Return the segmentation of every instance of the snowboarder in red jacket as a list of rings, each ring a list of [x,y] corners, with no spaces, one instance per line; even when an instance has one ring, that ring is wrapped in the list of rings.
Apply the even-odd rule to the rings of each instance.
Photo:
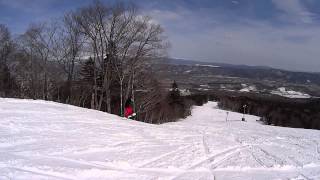
[[[127,99],[127,100],[125,104],[125,108],[124,115],[125,117],[130,119],[134,119],[135,115],[132,104],[131,98]]]

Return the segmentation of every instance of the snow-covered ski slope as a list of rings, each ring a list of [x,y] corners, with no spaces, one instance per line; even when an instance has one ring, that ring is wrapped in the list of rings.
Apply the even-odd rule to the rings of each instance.
[[[124,119],[102,112],[57,103],[41,101],[9,99],[0,99],[0,180],[63,179],[70,179],[74,180],[83,179],[135,179],[139,180],[148,179],[214,179],[218,180],[239,179],[247,180],[252,179],[264,180],[277,179],[320,179],[320,131],[276,127],[261,125],[255,121],[258,117],[246,115],[247,122],[240,122],[242,114],[229,112],[229,122],[226,122],[226,111],[217,109],[217,104],[213,102],[208,103],[201,107],[194,107],[192,115],[185,120],[178,122],[159,125],[152,125]]]

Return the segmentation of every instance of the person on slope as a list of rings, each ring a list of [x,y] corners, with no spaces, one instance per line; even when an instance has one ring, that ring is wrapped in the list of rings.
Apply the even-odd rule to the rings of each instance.
[[[135,118],[136,113],[134,113],[133,106],[132,107],[132,102],[131,98],[128,98],[125,104],[125,108],[124,115],[126,118],[133,119]]]

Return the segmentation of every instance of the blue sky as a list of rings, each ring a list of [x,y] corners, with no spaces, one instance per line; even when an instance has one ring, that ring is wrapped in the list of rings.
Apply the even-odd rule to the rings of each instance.
[[[132,2],[136,3],[140,8],[142,14],[150,15],[153,19],[164,27],[171,45],[169,52],[171,57],[188,59],[201,61],[270,66],[278,68],[301,71],[311,71],[320,72],[320,0],[137,0]],[[0,23],[5,24],[16,34],[22,33],[28,26],[31,22],[40,22],[53,18],[57,18],[67,11],[72,10],[91,3],[91,0],[0,0]],[[116,2],[113,0],[102,0],[106,3],[111,3]]]

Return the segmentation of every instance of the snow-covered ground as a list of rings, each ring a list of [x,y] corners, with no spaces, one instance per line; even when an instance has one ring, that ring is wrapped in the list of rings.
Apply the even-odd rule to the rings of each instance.
[[[0,99],[0,180],[41,179],[131,179],[215,179],[219,180],[238,179],[257,179],[261,180],[280,179],[320,179],[320,131],[312,130],[294,129],[261,125],[255,121],[258,117],[246,115],[247,122],[241,122],[241,114],[230,112],[226,123],[226,111],[218,110],[216,102],[210,102],[201,107],[194,107],[191,116],[182,121],[160,125],[152,125],[121,118],[101,112],[57,103],[41,101],[9,99]]]
[[[271,94],[279,95],[284,97],[291,98],[310,98],[312,97],[308,94],[307,94],[300,92],[289,90],[288,91],[285,87],[281,87],[276,90],[271,91]]]
[[[253,85],[249,86],[246,84],[241,84],[242,87],[243,88],[238,91],[243,92],[248,92],[257,91],[257,90],[256,86]]]

